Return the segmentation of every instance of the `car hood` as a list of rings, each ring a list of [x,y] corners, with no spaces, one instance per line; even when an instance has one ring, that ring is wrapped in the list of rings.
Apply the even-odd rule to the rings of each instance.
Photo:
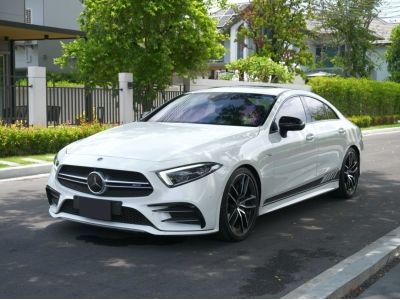
[[[140,122],[135,122],[129,124],[110,129],[74,143],[67,147],[67,154],[117,157],[153,161],[160,161],[177,159],[188,156],[197,155],[210,155],[213,151],[217,151],[242,144],[246,141],[258,135],[260,128],[233,126],[178,123]]]

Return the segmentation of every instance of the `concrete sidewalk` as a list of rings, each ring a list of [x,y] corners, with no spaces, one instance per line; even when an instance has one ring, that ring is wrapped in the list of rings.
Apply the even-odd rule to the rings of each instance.
[[[34,164],[25,166],[15,167],[0,169],[0,180],[3,179],[7,179],[19,177],[29,176],[42,174],[49,173],[53,164],[51,163],[46,163],[42,164]]]
[[[400,264],[398,264],[391,269],[373,284],[360,294],[357,298],[362,299],[388,299],[392,298],[399,299],[400,297]]]
[[[354,297],[354,291],[361,288],[370,278],[376,275],[379,271],[387,266],[392,261],[397,258],[400,250],[400,227],[399,227],[362,249],[358,252],[340,262],[302,285],[283,297],[287,299],[320,299],[333,298]],[[398,278],[395,273],[394,280]],[[355,298],[359,294],[356,293]]]

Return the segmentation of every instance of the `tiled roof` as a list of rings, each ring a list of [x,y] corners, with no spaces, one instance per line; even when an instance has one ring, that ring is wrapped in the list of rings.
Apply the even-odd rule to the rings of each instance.
[[[377,39],[374,44],[386,44],[390,43],[390,37],[392,29],[396,26],[400,24],[398,23],[391,23],[387,22],[382,19],[378,18],[375,18],[371,23],[369,29],[376,35]],[[311,31],[311,30],[315,30],[320,26],[320,22],[314,20],[310,20],[308,21],[307,22],[307,29]],[[321,29],[319,29],[319,32],[324,33],[329,33],[329,30]]]
[[[228,8],[226,9],[222,9],[218,10],[215,12],[211,13],[210,17],[217,19],[217,28],[220,29],[224,29],[228,28],[235,23],[235,20],[238,16],[237,12],[232,8]],[[245,8],[248,4],[239,4],[238,6],[238,10],[241,10]]]
[[[370,30],[374,32],[377,37],[375,44],[386,44],[390,43],[390,37],[392,29],[400,23],[391,23],[387,22],[380,18],[375,18],[370,25]],[[238,16],[237,12],[231,8],[221,9],[215,12],[211,13],[211,17],[217,19],[218,23],[217,28],[220,29],[226,29],[231,27],[235,23]],[[320,23],[315,20],[307,20],[307,29],[311,31],[319,27]],[[248,4],[238,4],[238,10],[244,9]],[[319,32],[324,33],[329,33],[329,30],[323,29],[319,29]]]
[[[390,43],[390,38],[392,29],[396,26],[400,24],[398,23],[389,23],[380,18],[376,18],[371,22],[370,26],[370,30],[374,32],[378,38],[375,42],[377,44],[386,44]]]

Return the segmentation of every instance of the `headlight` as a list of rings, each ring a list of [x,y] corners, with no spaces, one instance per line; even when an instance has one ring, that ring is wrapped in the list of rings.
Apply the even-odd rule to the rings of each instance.
[[[175,187],[201,178],[210,174],[219,169],[223,165],[216,163],[206,162],[208,163],[201,163],[184,166],[157,172],[157,174],[168,187]]]
[[[58,153],[57,153],[54,158],[53,163],[54,167],[57,168],[59,166]]]

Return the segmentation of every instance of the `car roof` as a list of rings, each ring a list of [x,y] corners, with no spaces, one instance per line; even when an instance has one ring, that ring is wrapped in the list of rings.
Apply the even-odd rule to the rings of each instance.
[[[259,87],[255,86],[251,87],[249,86],[245,86],[247,87],[222,87],[206,89],[193,91],[189,92],[192,94],[199,93],[250,93],[268,95],[273,96],[277,96],[287,91],[295,91],[290,89],[285,88],[265,87]]]

